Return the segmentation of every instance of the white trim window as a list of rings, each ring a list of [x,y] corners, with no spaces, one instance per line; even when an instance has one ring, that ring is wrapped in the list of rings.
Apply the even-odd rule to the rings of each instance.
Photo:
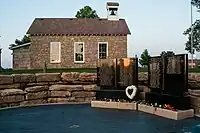
[[[77,63],[84,63],[84,56],[85,52],[84,47],[84,42],[75,42],[74,45],[74,62]]]
[[[60,63],[61,61],[61,43],[59,42],[50,42],[50,63]]]
[[[106,59],[108,55],[108,42],[99,42],[98,45],[98,59]]]

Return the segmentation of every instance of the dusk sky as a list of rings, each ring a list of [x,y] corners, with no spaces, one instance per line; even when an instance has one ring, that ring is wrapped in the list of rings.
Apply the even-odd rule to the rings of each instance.
[[[137,54],[139,58],[144,49],[148,49],[150,55],[159,55],[163,51],[172,50],[176,53],[187,53],[184,49],[184,44],[188,38],[183,35],[184,30],[190,26],[190,0],[165,0],[167,1],[159,0],[118,0],[120,5],[119,10],[119,14],[120,18],[124,18],[126,21],[132,34],[128,38],[128,56],[131,57]],[[25,0],[0,0],[0,44],[3,49],[2,54],[2,64],[4,68],[8,68],[12,67],[12,59],[11,52],[8,48],[10,44],[14,43],[15,39],[21,39],[25,34],[31,24],[35,18],[42,17],[47,18],[45,17],[57,18],[55,17],[70,18],[75,17],[76,12],[81,8],[87,5],[91,6],[92,8],[96,10],[98,15],[102,18],[106,18],[106,4],[107,0],[71,0],[73,1],[65,0],[33,0],[29,1]],[[196,12],[196,8],[193,8],[194,20],[199,18],[200,14]],[[198,52],[196,57],[200,57],[200,53],[199,55]]]

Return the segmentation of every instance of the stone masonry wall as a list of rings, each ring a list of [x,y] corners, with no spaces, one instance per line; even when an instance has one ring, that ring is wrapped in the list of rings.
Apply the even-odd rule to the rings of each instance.
[[[18,106],[33,105],[37,104],[58,103],[90,103],[90,101],[95,99],[96,84],[96,80],[97,76],[96,73],[86,73],[70,72],[68,73],[48,73],[26,74],[0,75],[0,108],[5,107]],[[189,73],[189,94],[191,97],[191,105],[196,111],[200,112],[200,73]],[[147,85],[148,76],[146,72],[141,73],[139,75],[139,89],[141,98],[144,99],[145,93],[149,91]]]
[[[31,47],[30,45],[31,68],[42,68],[45,60],[47,63],[47,67],[50,68],[81,68],[79,67],[88,68],[95,68],[96,66],[96,62],[98,58],[98,42],[108,42],[108,58],[118,58],[127,57],[127,36],[31,36]],[[61,63],[50,63],[50,42],[61,42]],[[74,42],[84,42],[85,54],[85,62],[83,63],[75,63],[74,60]]]
[[[25,47],[21,47],[13,50],[13,69],[26,69],[30,68],[30,61],[29,50],[29,46],[23,46]]]
[[[37,104],[56,103],[88,103],[93,99],[95,99],[96,81],[96,74],[94,73],[61,73],[63,74],[57,73],[38,73],[36,74],[24,74],[4,75],[0,75],[0,108],[5,107],[18,106],[33,105]]]

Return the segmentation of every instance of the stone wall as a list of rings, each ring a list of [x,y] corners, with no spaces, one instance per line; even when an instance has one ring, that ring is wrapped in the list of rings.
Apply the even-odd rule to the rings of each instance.
[[[70,72],[68,73],[48,73],[26,74],[0,75],[0,107],[21,106],[40,104],[53,103],[90,103],[91,100],[95,99],[96,84],[96,80],[97,76],[96,73],[86,73]],[[189,93],[191,96],[191,103],[195,110],[200,112],[200,77],[200,73],[189,73]],[[147,85],[148,78],[146,72],[142,72],[144,73],[139,73],[139,89],[141,93],[141,98],[144,99],[145,93],[149,91]]]
[[[26,69],[30,68],[30,63],[29,48],[29,44],[28,46],[24,46],[19,48],[13,49],[13,69]]]
[[[0,107],[22,106],[29,105],[41,104],[52,103],[88,103],[93,99],[95,99],[96,81],[96,74],[94,73],[61,73],[63,74],[57,73],[40,73],[36,74],[26,74],[4,75],[0,75]]]
[[[47,63],[47,67],[50,68],[81,68],[79,67],[88,68],[95,68],[96,66],[96,62],[98,58],[98,42],[108,42],[108,58],[118,58],[127,57],[127,36],[31,36],[30,56],[31,58],[31,68],[42,68],[45,60]],[[50,63],[50,42],[61,42],[61,63]],[[85,56],[85,62],[83,63],[75,63],[74,60],[74,42],[84,42]]]

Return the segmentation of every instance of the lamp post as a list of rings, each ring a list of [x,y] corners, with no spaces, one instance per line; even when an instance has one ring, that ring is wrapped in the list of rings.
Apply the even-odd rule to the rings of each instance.
[[[1,44],[0,46],[0,70],[2,70],[1,57],[2,51]],[[1,36],[0,35],[0,37],[1,37]]]
[[[192,2],[191,5],[191,68],[193,68],[193,28],[194,30],[193,23],[193,13],[192,8],[193,10],[192,6]]]

